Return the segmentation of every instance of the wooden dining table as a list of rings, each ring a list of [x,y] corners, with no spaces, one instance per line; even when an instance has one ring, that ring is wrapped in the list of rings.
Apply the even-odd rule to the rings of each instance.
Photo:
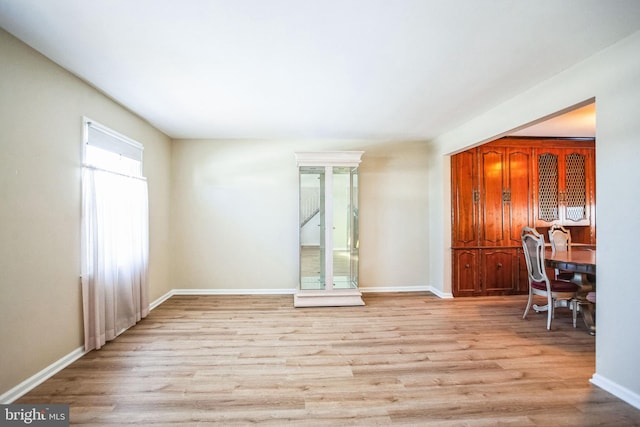
[[[590,280],[589,276],[596,276],[596,250],[589,248],[573,247],[566,251],[558,251],[554,253],[551,249],[545,250],[545,266],[559,270],[574,272],[571,281],[579,286],[578,295],[579,305],[585,324],[592,335],[595,335],[594,305],[587,300],[587,293],[595,291],[595,281]]]

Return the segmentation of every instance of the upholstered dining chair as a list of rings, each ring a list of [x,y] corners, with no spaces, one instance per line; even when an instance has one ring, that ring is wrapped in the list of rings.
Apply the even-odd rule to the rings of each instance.
[[[554,254],[557,252],[569,251],[571,247],[571,232],[563,227],[564,226],[553,224],[548,231],[549,238],[551,245],[552,251]],[[570,281],[573,277],[573,272],[555,269],[555,279],[558,280]]]
[[[529,290],[529,295],[527,305],[523,315],[524,320],[532,306],[536,312],[548,311],[547,324],[547,329],[550,331],[556,305],[560,300],[566,300],[568,305],[573,310],[574,328],[576,323],[575,320],[577,316],[577,301],[576,296],[579,286],[575,283],[553,279],[549,279],[546,273],[544,258],[544,237],[533,228],[525,227],[522,231],[521,236],[522,242],[528,274]],[[539,306],[533,303],[534,295],[546,297],[547,301],[546,306]]]

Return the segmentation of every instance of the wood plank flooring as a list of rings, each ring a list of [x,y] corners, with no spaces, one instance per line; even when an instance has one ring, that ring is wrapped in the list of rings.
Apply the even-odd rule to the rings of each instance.
[[[91,352],[21,398],[15,403],[69,403],[71,425],[221,425],[225,426],[264,425],[342,426],[346,425],[473,426],[585,426],[598,425],[627,426],[640,425],[640,411],[589,383],[595,364],[595,337],[588,335],[583,324],[574,330],[569,310],[558,310],[553,331],[546,331],[546,315],[531,313],[526,321],[521,319],[526,297],[518,296],[442,300],[427,293],[365,294],[365,307],[319,308],[292,308],[292,296],[174,296],[150,313],[147,318],[98,351]]]

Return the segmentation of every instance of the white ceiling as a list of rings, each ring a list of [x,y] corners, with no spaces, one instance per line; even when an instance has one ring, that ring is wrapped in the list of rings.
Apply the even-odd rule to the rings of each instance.
[[[640,29],[640,0],[185,0],[0,0],[0,26],[175,138],[290,138],[430,139],[462,123],[601,50]]]

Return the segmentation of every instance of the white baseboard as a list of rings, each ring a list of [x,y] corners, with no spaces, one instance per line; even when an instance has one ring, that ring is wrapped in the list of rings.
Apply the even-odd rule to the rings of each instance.
[[[430,292],[442,299],[453,299],[454,297],[452,293],[450,292],[446,293],[441,291],[442,290],[437,289],[432,286],[429,287]]]
[[[154,301],[150,303],[149,309],[150,311],[156,308],[174,295],[174,290],[171,290],[165,294]]]
[[[597,386],[610,393],[633,406],[638,409],[640,409],[640,395],[596,373],[595,373],[590,380],[591,383]]]
[[[10,404],[48,379],[83,356],[85,353],[84,346],[78,348],[24,381],[17,385],[0,396],[0,404]]]
[[[296,289],[173,289],[173,295],[286,295],[288,294],[293,295],[296,291]]]

